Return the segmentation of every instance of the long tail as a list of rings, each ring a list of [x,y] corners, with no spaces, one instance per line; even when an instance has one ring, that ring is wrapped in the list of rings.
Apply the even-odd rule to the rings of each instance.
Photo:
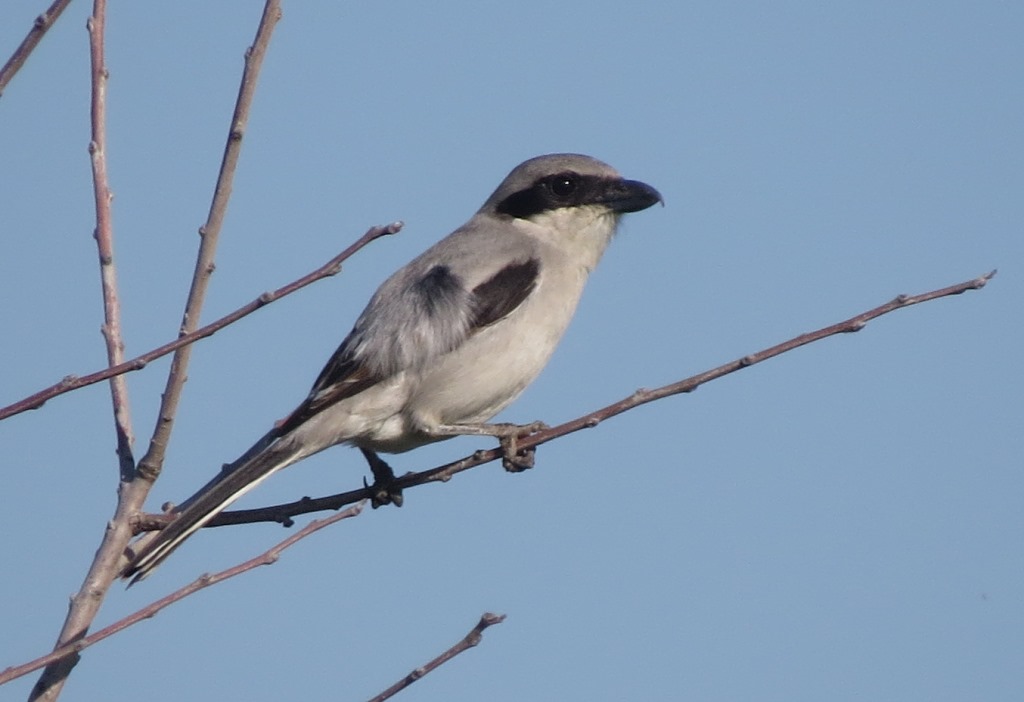
[[[131,578],[130,586],[145,578],[188,538],[229,505],[274,473],[304,457],[305,452],[290,441],[278,439],[271,431],[233,464],[226,466],[223,472],[178,507],[176,519],[163,529],[141,538],[128,547],[129,562],[121,573],[121,578]]]

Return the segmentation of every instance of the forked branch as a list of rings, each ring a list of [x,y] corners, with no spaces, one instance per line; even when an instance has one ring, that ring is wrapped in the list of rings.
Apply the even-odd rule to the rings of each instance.
[[[54,650],[71,647],[71,652],[46,666],[30,695],[30,702],[52,702],[58,698],[68,677],[78,660],[76,646],[84,639],[118,571],[117,564],[131,535],[130,518],[143,506],[154,477],[159,471],[186,371],[189,345],[176,351],[149,451],[137,467],[131,454],[131,429],[128,421],[127,396],[123,374],[111,377],[120,464],[120,482],[115,513],[104,531],[101,543],[79,590],[73,598]],[[104,56],[106,0],[94,0],[93,11],[88,23],[92,64],[92,138],[90,143],[97,214],[96,238],[99,245],[105,316],[104,335],[107,342],[109,364],[115,366],[123,363],[122,343],[119,330],[116,280],[113,275],[113,255],[109,208],[110,196],[105,167],[105,100],[108,75]],[[253,46],[246,55],[246,67],[211,212],[223,214],[237,157],[239,131],[247,112],[259,65],[254,56],[262,57],[280,13],[279,0],[267,0]],[[208,237],[203,238],[181,333],[193,331],[197,325],[207,278],[212,269],[212,246]]]

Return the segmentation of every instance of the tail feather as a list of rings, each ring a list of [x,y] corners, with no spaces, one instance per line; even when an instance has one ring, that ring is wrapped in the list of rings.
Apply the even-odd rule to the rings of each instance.
[[[191,535],[202,527],[228,506],[273,474],[303,457],[303,451],[290,442],[268,441],[268,435],[222,473],[177,508],[177,517],[164,529],[142,538],[129,548],[129,562],[121,573],[121,578],[131,578],[130,586],[145,578]]]

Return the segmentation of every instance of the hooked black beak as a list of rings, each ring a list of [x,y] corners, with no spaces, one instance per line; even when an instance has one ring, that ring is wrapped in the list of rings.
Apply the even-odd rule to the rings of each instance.
[[[661,195],[654,187],[640,181],[622,179],[624,180],[610,182],[607,189],[600,197],[600,201],[608,206],[614,211],[621,214],[636,212],[646,209],[659,202],[665,204]]]

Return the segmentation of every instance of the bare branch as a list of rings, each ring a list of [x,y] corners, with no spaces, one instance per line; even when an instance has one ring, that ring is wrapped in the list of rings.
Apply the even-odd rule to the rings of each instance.
[[[859,331],[871,320],[901,308],[982,288],[997,272],[993,271],[977,278],[940,289],[912,296],[901,295],[887,303],[846,320],[803,335],[688,378],[652,390],[642,389],[619,401],[564,423],[521,438],[516,442],[521,452],[577,431],[597,426],[600,422],[644,404],[678,394],[691,392],[703,384],[807,344],[838,334]],[[293,502],[253,509],[226,511],[216,516],[206,527],[211,527],[261,522],[275,522],[291,526],[293,517],[314,512],[339,509],[349,504],[374,497],[375,488],[371,486],[319,498],[306,497]],[[411,472],[396,479],[392,488],[399,490],[437,481],[445,482],[458,473],[501,458],[504,452],[499,448],[476,452],[459,460],[420,472]],[[135,528],[137,532],[159,530],[174,519],[174,514],[143,514],[136,519]]]
[[[313,521],[297,532],[256,557],[212,575],[204,574],[191,583],[104,628],[41,657],[17,666],[12,666],[0,672],[0,686],[15,679],[70,656],[77,656],[83,650],[115,634],[155,615],[167,607],[203,589],[259,567],[276,563],[283,551],[315,532],[342,520],[359,515],[364,507],[361,503],[329,517]]]
[[[43,36],[56,21],[69,4],[71,0],[55,0],[48,9],[36,18],[31,28],[25,38],[0,70],[0,95],[14,76],[20,69],[41,40]]]
[[[106,0],[95,0],[93,14],[87,22],[90,38],[92,99],[91,104],[91,124],[92,134],[89,146],[92,168],[96,217],[96,228],[94,234],[98,246],[104,313],[104,322],[102,330],[107,352],[108,366],[120,365],[124,359],[124,345],[120,319],[121,313],[114,254],[113,231],[111,204],[113,197],[109,185],[106,152],[106,89],[109,76],[104,56]],[[117,437],[117,451],[122,479],[129,479],[134,471],[134,457],[131,452],[134,438],[131,426],[127,384],[121,375],[110,378],[110,384]]]
[[[106,87],[109,76],[104,55],[106,0],[94,0],[93,12],[87,22],[91,64],[91,138],[89,149],[91,158],[96,216],[95,237],[98,249],[104,312],[103,334],[107,350],[108,366],[114,366],[122,363],[124,347],[120,323],[120,307],[114,256],[112,219],[110,206],[112,198],[106,167]],[[103,600],[105,570],[110,568],[104,561],[101,547],[78,593],[74,596],[56,644],[57,648],[71,644],[84,637]],[[128,400],[127,385],[123,376],[115,376],[110,381],[121,481],[130,477],[134,471],[133,440]],[[79,660],[76,654],[46,668],[30,694],[29,700],[56,700],[68,676]]]
[[[273,291],[265,292],[247,304],[213,322],[163,345],[119,364],[82,376],[69,375],[58,382],[8,406],[0,408],[0,420],[30,410],[37,409],[50,399],[62,394],[103,381],[112,377],[143,369],[147,364],[184,346],[213,335],[218,331],[259,309],[316,282],[335,275],[341,271],[341,264],[361,249],[378,238],[400,232],[403,222],[396,222],[386,225],[373,227],[343,251],[315,270]]]
[[[137,467],[128,465],[129,453],[120,451],[130,441],[130,433],[123,430],[120,422],[127,414],[127,406],[115,399],[115,411],[119,412],[119,453],[121,460],[121,478],[115,515],[108,524],[99,548],[81,587],[73,598],[55,649],[81,642],[97,614],[116,575],[118,562],[132,534],[131,517],[139,512],[162,462],[164,450],[185,375],[190,346],[186,345],[176,351],[150,449]],[[182,334],[195,330],[208,277],[212,269],[212,253],[228,196],[241,136],[259,66],[272,30],[280,14],[279,0],[267,0],[254,45],[247,53],[245,70],[207,230],[202,243],[182,328]],[[104,223],[99,219],[102,205],[109,207],[109,190],[106,185],[104,163],[105,147],[102,130],[98,131],[96,125],[102,125],[105,111],[103,100],[107,76],[103,55],[105,0],[94,0],[94,12],[88,23],[93,64],[93,138],[90,148],[93,158],[98,216],[97,239],[100,244],[101,269],[104,273],[105,310],[108,314],[105,330],[109,348],[121,349],[118,323],[111,321],[110,310],[116,310],[116,298],[107,298],[108,280],[112,281],[112,250],[104,250]],[[76,651],[46,666],[30,695],[30,702],[56,700],[79,657]],[[113,385],[124,385],[124,376],[117,376],[111,380]],[[144,472],[152,479],[139,479]],[[124,360],[119,355],[112,365]]]
[[[479,644],[482,639],[482,633],[486,628],[504,621],[507,616],[488,613],[483,614],[479,621],[463,639],[443,653],[423,666],[415,669],[393,685],[373,698],[368,702],[383,702],[453,658],[457,655]]]
[[[274,28],[281,15],[279,0],[267,0],[254,43],[245,54],[245,65],[225,150],[207,221],[200,229],[201,240],[190,291],[187,300],[180,330],[182,335],[192,332],[197,328],[209,281],[214,269],[214,257],[221,227],[232,188],[234,176],[260,69]],[[155,428],[147,451],[139,463],[136,477],[152,483],[159,475],[186,377],[192,346],[187,344],[175,350]]]

